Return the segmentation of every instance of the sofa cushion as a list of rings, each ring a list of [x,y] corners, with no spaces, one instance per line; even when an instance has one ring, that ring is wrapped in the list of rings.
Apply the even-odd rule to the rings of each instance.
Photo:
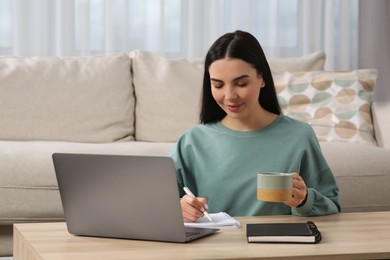
[[[311,53],[299,57],[285,58],[272,58],[268,59],[269,64],[272,72],[272,74],[277,74],[287,72],[308,71],[323,70],[326,57],[325,53],[322,51],[319,51]]]
[[[340,190],[340,203],[342,212],[371,211],[390,211],[390,171],[390,150],[384,149],[379,147],[357,143],[335,142],[320,142],[323,153],[326,158],[328,163],[334,174]]]
[[[1,207],[0,214],[0,225],[17,222],[46,221],[57,221],[62,220],[63,216],[62,206],[59,195],[58,188],[51,156],[54,152],[77,153],[110,154],[119,154],[148,155],[163,156],[168,154],[175,144],[171,143],[129,142],[101,143],[46,142],[42,141],[18,142],[19,141],[0,141],[0,203]]]
[[[152,53],[136,50],[130,54],[133,60],[132,65],[134,78],[133,78],[136,100],[136,104],[135,113],[136,117],[135,128],[135,139],[140,141],[175,142],[180,135],[186,130],[198,122],[203,71],[198,62],[190,62],[184,59],[168,59]]]
[[[341,71],[333,72],[327,71],[291,72],[285,72],[274,77],[275,84],[280,104],[284,114],[299,120],[310,124],[313,128],[320,141],[342,141],[355,142],[376,145],[370,108],[375,84],[377,76],[377,70],[363,69],[365,70]]]
[[[136,111],[135,136],[136,140],[160,142],[175,142],[182,133],[199,122],[200,99],[204,69],[204,61],[200,59],[189,60],[183,59],[169,59],[159,55],[139,50],[130,52],[130,56],[133,60],[132,64],[134,80],[133,81],[136,98]],[[318,70],[323,69],[325,58],[324,52],[318,52],[300,57],[285,59],[270,59],[269,63],[273,72],[287,71]]]
[[[111,142],[121,140],[131,140],[134,133],[134,101],[130,70],[130,58],[125,54],[111,54],[113,55],[101,56],[58,58],[51,57],[47,58],[0,57],[0,140],[50,140],[88,142]]]

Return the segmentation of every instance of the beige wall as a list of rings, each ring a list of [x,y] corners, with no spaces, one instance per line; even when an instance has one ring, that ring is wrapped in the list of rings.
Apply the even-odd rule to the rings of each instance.
[[[360,19],[359,42],[359,68],[377,68],[379,73],[378,76],[377,87],[374,100],[390,102],[390,1],[386,0],[378,0],[374,1],[364,0],[360,0]]]

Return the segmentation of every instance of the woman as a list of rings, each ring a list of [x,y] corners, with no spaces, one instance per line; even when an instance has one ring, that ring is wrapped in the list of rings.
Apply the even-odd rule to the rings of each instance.
[[[311,127],[281,114],[271,72],[263,50],[256,38],[247,32],[236,31],[222,36],[212,45],[206,56],[200,119],[201,124],[190,129],[182,135],[171,155],[174,161],[178,175],[178,183],[181,194],[181,204],[184,222],[193,222],[202,216],[205,209],[211,212],[226,212],[232,216],[283,214],[291,214],[303,216],[321,215],[337,213],[341,210],[338,201],[338,188],[333,175],[323,156],[317,139]],[[263,171],[284,172],[293,172],[293,194],[290,201],[283,203],[262,202],[256,199],[257,172]],[[185,185],[198,197],[186,196],[183,191]]]

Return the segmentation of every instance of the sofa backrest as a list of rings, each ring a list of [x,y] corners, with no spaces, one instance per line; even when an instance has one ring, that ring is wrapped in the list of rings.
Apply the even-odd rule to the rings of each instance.
[[[169,59],[159,55],[139,50],[135,50],[127,54],[117,54],[83,57],[57,58],[52,57],[46,58],[0,57],[0,140],[47,140],[100,143],[132,140],[152,142],[175,142],[186,130],[199,123],[200,99],[204,69],[203,60]],[[326,55],[322,52],[316,52],[302,57],[283,59],[269,59],[280,103],[285,114],[312,125],[321,141],[339,141],[360,142],[376,145],[374,134],[370,105],[377,74],[375,70],[358,70],[346,72],[332,72],[322,71]]]

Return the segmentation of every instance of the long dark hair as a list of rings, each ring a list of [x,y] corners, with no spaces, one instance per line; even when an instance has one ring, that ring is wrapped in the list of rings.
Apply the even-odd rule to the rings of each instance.
[[[209,68],[212,63],[217,60],[227,58],[238,58],[252,65],[256,70],[259,75],[261,75],[265,83],[265,87],[263,87],[259,96],[259,103],[264,109],[275,114],[280,115],[281,111],[278,101],[273,79],[270,68],[262,48],[260,44],[254,36],[247,32],[237,30],[235,32],[225,34],[216,40],[209,50],[206,56],[205,63],[203,83],[202,99],[200,117],[200,122],[204,124],[215,121],[220,120],[226,116],[226,113],[220,107],[214,99],[211,92],[211,86]]]

